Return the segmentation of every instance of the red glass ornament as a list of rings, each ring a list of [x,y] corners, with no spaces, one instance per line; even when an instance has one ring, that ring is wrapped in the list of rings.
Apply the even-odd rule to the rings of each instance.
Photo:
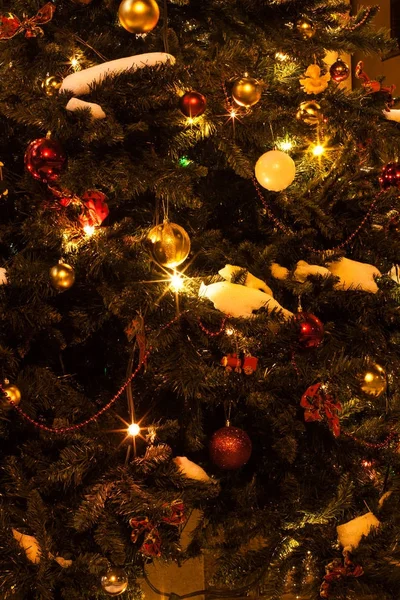
[[[206,106],[206,100],[205,96],[198,92],[194,91],[190,91],[185,93],[179,100],[179,107],[182,113],[187,117],[191,117],[191,118],[199,116],[204,113]]]
[[[301,312],[296,315],[296,319],[299,324],[299,341],[302,346],[306,348],[318,347],[322,341],[324,334],[324,328],[323,324],[318,317],[310,313]]]
[[[39,138],[30,143],[25,154],[25,164],[26,168],[34,178],[45,183],[51,183],[57,180],[65,166],[67,158],[61,145],[58,141],[46,138]]]
[[[391,162],[384,166],[382,170],[381,176],[379,177],[379,181],[382,189],[387,189],[390,187],[395,187],[400,188],[400,163]]]
[[[340,59],[339,59],[331,65],[330,70],[331,79],[337,83],[344,81],[349,77],[350,73],[350,69],[346,63]]]
[[[246,464],[251,456],[252,448],[252,443],[249,437],[245,431],[239,428],[230,426],[225,426],[214,433],[210,441],[209,451],[212,462],[217,466],[225,470],[234,470],[239,468]]]

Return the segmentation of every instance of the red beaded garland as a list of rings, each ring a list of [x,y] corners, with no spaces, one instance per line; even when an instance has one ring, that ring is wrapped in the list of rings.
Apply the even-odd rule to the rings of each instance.
[[[40,138],[31,142],[28,147],[25,154],[25,164],[26,168],[34,178],[45,183],[51,183],[56,181],[59,177],[65,166],[67,158],[60,143],[54,139],[44,138]]]
[[[197,117],[204,113],[206,106],[206,99],[204,95],[198,92],[194,91],[190,91],[185,93],[179,100],[179,107],[181,111],[185,116],[190,118]]]
[[[310,313],[300,312],[295,317],[299,325],[299,343],[305,348],[311,348],[318,347],[322,341],[324,334],[324,328],[323,324],[318,317]]]
[[[210,441],[209,451],[212,462],[217,466],[225,470],[234,470],[239,468],[246,464],[251,456],[252,448],[252,443],[247,433],[243,430],[239,428],[230,426],[225,426],[214,433]]]

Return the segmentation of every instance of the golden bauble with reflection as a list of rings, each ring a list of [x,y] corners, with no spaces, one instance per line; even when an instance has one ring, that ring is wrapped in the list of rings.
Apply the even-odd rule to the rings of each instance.
[[[118,15],[120,23],[128,32],[135,34],[142,34],[147,33],[154,29],[158,22],[160,14],[159,6],[155,0],[122,0],[118,11]]]
[[[262,86],[255,78],[245,76],[235,81],[232,91],[232,96],[235,102],[239,105],[248,108],[256,104],[261,99],[262,91]]]
[[[296,117],[299,121],[311,126],[315,126],[321,121],[323,117],[321,111],[321,107],[319,103],[315,100],[311,100],[309,101],[305,101],[301,103],[297,112]]]
[[[8,385],[3,386],[3,390],[6,395],[8,400],[17,405],[20,403],[21,397],[21,393],[19,389],[16,385],[10,384],[6,384]]]
[[[312,21],[306,17],[302,17],[296,21],[295,26],[296,30],[300,33],[303,38],[304,39],[308,39],[312,38],[315,34],[316,29]]]
[[[155,261],[162,266],[173,269],[185,261],[190,251],[190,239],[188,234],[182,226],[165,220],[163,223],[152,228],[147,237],[149,248],[152,256]]]
[[[112,567],[114,568],[109,569],[106,574],[101,577],[101,584],[102,588],[108,595],[113,596],[118,596],[123,593],[124,593],[128,586],[128,577],[126,571],[121,568]]]
[[[48,76],[42,82],[41,86],[43,90],[47,96],[53,96],[59,93],[59,90],[63,82],[63,78],[59,76]]]
[[[376,363],[374,363],[369,365],[365,372],[361,373],[359,377],[360,378],[361,390],[365,393],[371,396],[378,397],[382,395],[386,391],[387,385],[387,378],[386,373],[383,367]]]
[[[74,268],[67,264],[60,261],[57,265],[53,266],[50,270],[50,276],[51,282],[55,289],[62,291],[70,288],[74,284],[75,278],[75,273]]]

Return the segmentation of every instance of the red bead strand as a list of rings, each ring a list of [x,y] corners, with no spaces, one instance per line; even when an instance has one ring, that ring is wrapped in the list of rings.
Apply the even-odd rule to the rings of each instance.
[[[209,330],[204,326],[199,317],[198,321],[200,329],[208,336],[211,337],[215,337],[221,334],[225,329],[227,318],[223,318],[223,319],[219,330],[215,332],[212,332]]]

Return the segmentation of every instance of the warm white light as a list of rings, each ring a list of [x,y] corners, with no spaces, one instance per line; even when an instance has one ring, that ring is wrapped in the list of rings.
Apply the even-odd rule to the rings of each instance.
[[[181,291],[183,289],[184,285],[184,280],[180,274],[179,273],[175,273],[171,276],[170,281],[170,287],[172,291],[177,292]]]
[[[231,109],[229,113],[231,118],[234,119],[236,117],[237,113],[235,109]]]
[[[225,331],[228,336],[232,336],[234,334],[234,330],[231,328],[226,328],[226,330]]]
[[[86,236],[89,237],[93,236],[93,235],[95,232],[95,227],[93,226],[87,225],[83,227],[83,231],[84,230]]]
[[[140,426],[136,423],[131,423],[128,427],[128,434],[132,436],[132,437],[136,437],[140,432]]]
[[[283,62],[289,59],[289,56],[287,54],[280,52],[276,52],[275,57],[278,60],[282,62]]]
[[[291,150],[293,147],[293,143],[290,141],[284,141],[279,144],[279,149],[286,152]]]
[[[77,57],[72,57],[70,61],[70,63],[73,69],[75,70],[79,69],[80,65],[79,61]]]
[[[321,144],[317,144],[312,148],[312,152],[314,156],[318,157],[323,155],[325,152],[325,148]]]
[[[187,118],[187,122],[190,126],[191,125],[194,123],[194,118],[190,117]]]

